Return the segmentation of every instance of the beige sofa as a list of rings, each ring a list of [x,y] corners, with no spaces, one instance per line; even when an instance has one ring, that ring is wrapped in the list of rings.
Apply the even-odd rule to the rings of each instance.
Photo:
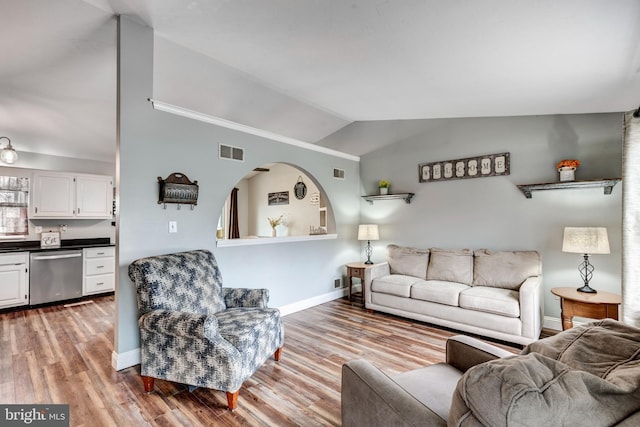
[[[363,284],[366,309],[388,313],[505,341],[525,345],[538,339],[542,328],[543,312],[543,287],[540,255],[535,251],[492,251],[484,249],[474,251],[468,250],[422,249],[388,245],[387,262],[366,269]]]

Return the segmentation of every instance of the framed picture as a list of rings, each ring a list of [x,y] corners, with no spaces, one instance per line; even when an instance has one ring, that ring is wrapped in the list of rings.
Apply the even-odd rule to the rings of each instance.
[[[278,192],[268,193],[268,204],[269,206],[276,205],[285,205],[289,204],[289,193],[288,191],[284,191],[282,192]]]
[[[419,182],[430,182],[445,181],[457,179],[476,178],[495,176],[510,175],[510,152],[502,153],[451,160],[426,163],[419,164]]]

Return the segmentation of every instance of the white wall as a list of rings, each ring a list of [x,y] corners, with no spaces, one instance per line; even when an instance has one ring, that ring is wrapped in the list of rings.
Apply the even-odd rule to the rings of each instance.
[[[390,243],[427,248],[431,247],[509,250],[536,249],[542,254],[545,292],[545,314],[556,318],[560,316],[559,302],[549,293],[552,287],[581,285],[577,268],[582,256],[560,251],[564,226],[604,226],[608,228],[612,254],[592,256],[591,260],[595,267],[592,286],[597,289],[620,293],[621,267],[621,184],[615,187],[612,195],[603,195],[603,189],[562,190],[535,192],[532,199],[526,199],[515,185],[520,184],[554,182],[560,180],[554,164],[565,158],[582,160],[582,164],[576,173],[577,179],[621,177],[622,114],[603,114],[431,120],[424,131],[390,147],[379,150],[361,157],[362,194],[374,194],[379,179],[390,179],[393,192],[409,191],[416,194],[410,205],[397,201],[379,201],[372,206],[361,202],[361,222],[379,223],[381,240],[375,244],[373,259],[379,261],[385,259],[385,246]],[[456,159],[500,152],[511,152],[511,174],[506,176],[423,183],[418,183],[418,163]]]
[[[120,83],[118,171],[117,177],[120,207],[118,221],[117,321],[115,347],[116,353],[129,353],[139,347],[135,289],[127,274],[128,265],[136,259],[147,256],[201,248],[212,250],[217,258],[226,287],[266,287],[270,293],[270,306],[279,307],[333,293],[333,278],[344,275],[344,264],[359,256],[355,236],[359,214],[359,165],[356,161],[317,152],[154,110],[147,99],[153,97],[153,31],[122,16],[120,27]],[[274,162],[282,162],[299,166],[314,176],[325,190],[333,206],[337,224],[338,239],[241,247],[216,247],[216,225],[224,201],[235,184],[257,166]],[[166,210],[157,204],[157,178],[178,171],[184,173],[192,180],[197,180],[200,187],[198,206],[193,210],[168,205]],[[238,162],[218,159],[218,143],[245,148],[245,162]],[[344,169],[347,177],[343,180],[335,180],[332,176],[333,167]],[[169,234],[167,223],[172,220],[178,221],[178,233]]]
[[[279,163],[269,166],[270,171],[257,174],[249,180],[249,204],[250,208],[249,223],[249,235],[262,236],[271,236],[271,227],[267,218],[276,218],[283,214],[287,224],[277,226],[277,236],[300,236],[309,234],[309,226],[319,227],[319,204],[314,205],[310,203],[311,194],[319,192],[318,188],[308,176],[298,169],[291,166]],[[276,205],[268,206],[267,193],[288,191],[289,195],[289,203],[285,205]],[[296,198],[293,188],[300,176],[307,187],[307,194],[305,198],[300,200]]]

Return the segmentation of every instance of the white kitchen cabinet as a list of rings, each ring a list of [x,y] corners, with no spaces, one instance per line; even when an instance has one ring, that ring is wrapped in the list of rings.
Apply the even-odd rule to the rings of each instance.
[[[0,308],[4,308],[27,305],[29,302],[29,252],[18,252],[20,253],[0,254]]]
[[[112,215],[113,185],[112,177],[100,175],[80,174],[53,172],[35,172],[33,178],[31,213],[31,218],[76,218],[109,219]]]
[[[98,247],[96,248],[87,248],[83,249],[83,295],[89,295],[113,291],[115,290],[115,247]]]

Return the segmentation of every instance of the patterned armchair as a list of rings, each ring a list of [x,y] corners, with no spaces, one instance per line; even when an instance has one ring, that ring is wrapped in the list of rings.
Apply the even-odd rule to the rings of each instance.
[[[248,378],[272,355],[279,360],[284,340],[284,331],[278,308],[267,308],[268,289],[223,288],[221,275],[213,254],[205,249],[150,257],[134,261],[129,267],[129,276],[137,288],[138,317],[141,339],[141,374],[146,392],[152,391],[155,378],[196,386],[226,391],[229,410],[237,407],[239,390],[243,382]]]

